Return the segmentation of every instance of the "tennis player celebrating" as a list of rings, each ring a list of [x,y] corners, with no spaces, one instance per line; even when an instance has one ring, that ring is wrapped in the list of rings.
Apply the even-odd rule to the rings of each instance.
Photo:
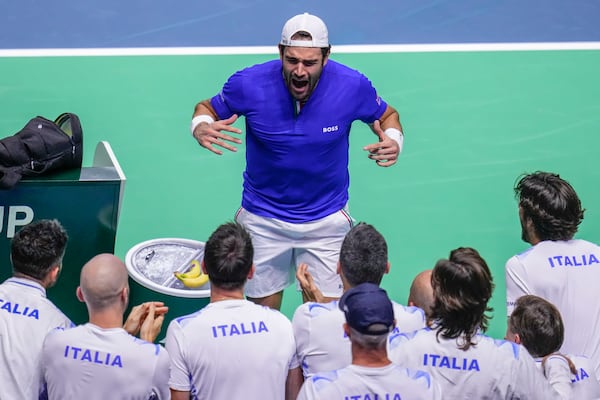
[[[387,167],[395,164],[402,149],[403,137],[398,113],[380,98],[369,80],[362,74],[330,59],[330,46],[327,27],[321,19],[311,14],[300,14],[285,22],[279,47],[280,58],[239,71],[230,77],[219,94],[196,105],[191,126],[192,133],[200,145],[217,154],[222,154],[220,147],[234,152],[241,141],[237,136],[242,131],[232,125],[240,115],[245,116],[246,138],[246,165],[241,206],[235,218],[251,232],[255,250],[256,275],[246,286],[246,296],[255,302],[280,309],[283,290],[293,282],[294,274],[289,271],[302,263],[309,265],[316,284],[325,296],[331,299],[340,297],[342,284],[336,270],[340,246],[353,221],[347,210],[349,181],[348,164],[349,135],[352,122],[359,120],[370,125],[378,141],[363,148],[379,166]]]

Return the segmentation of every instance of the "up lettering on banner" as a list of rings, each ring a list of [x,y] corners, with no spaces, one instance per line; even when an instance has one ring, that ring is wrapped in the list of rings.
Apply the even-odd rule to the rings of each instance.
[[[34,212],[31,207],[22,205],[17,205],[13,206],[0,206],[0,232],[4,232],[6,227],[6,237],[10,239],[14,237],[17,226],[18,227],[26,225],[33,221],[34,217]]]

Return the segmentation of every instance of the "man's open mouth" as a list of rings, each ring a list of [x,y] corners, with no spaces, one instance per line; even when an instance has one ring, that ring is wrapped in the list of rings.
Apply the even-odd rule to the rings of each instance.
[[[300,89],[305,87],[308,85],[308,81],[306,80],[300,80],[292,79],[292,84],[295,88],[299,88]]]

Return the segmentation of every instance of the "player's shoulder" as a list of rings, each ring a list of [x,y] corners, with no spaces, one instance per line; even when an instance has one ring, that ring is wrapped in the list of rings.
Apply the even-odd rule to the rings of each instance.
[[[397,364],[393,364],[395,373],[407,381],[412,382],[412,384],[420,387],[426,390],[430,390],[434,388],[434,381],[430,373],[426,371],[417,369],[409,368],[404,367]]]
[[[400,318],[409,318],[415,320],[420,321],[424,324],[426,320],[425,312],[421,308],[414,306],[409,306],[403,305],[394,301],[392,301],[395,316],[397,320]]]
[[[264,319],[265,320],[270,320],[282,325],[291,327],[291,322],[289,318],[284,314],[280,311],[267,306],[259,305],[249,302],[248,312]]]
[[[389,335],[388,340],[390,350],[394,349],[398,347],[405,347],[400,345],[403,343],[410,342],[428,341],[430,336],[435,336],[435,332],[431,328],[426,326],[420,329],[408,332],[394,332]]]
[[[296,308],[293,319],[300,318],[306,318],[310,319],[319,317],[325,315],[329,315],[333,313],[341,312],[338,307],[338,301],[333,301],[325,303],[311,302],[307,302],[302,304]]]
[[[593,251],[597,251],[600,250],[600,246],[596,243],[582,239],[573,239],[565,243],[569,243],[568,244],[577,248],[588,249]]]
[[[531,356],[526,352],[522,346],[511,341],[493,338],[484,334],[478,334],[475,338],[476,344],[473,348],[477,351],[486,354],[487,357],[505,359],[513,361],[520,361],[524,357],[528,359],[527,361],[531,361]]]
[[[46,334],[44,342],[45,346],[49,346],[71,341],[71,338],[81,336],[83,330],[82,326],[65,327],[61,326],[57,326],[52,329]]]
[[[362,72],[356,69],[342,63],[336,61],[330,58],[327,63],[325,67],[324,72],[326,69],[328,73],[339,75],[346,77],[353,77],[361,79],[366,77]]]
[[[192,313],[183,315],[175,318],[170,321],[168,328],[169,330],[178,328],[182,328],[186,326],[194,321],[204,313],[205,309],[204,308],[199,310]]]
[[[144,352],[147,356],[163,358],[168,357],[168,353],[166,349],[160,344],[147,341],[128,334],[132,343],[135,345],[133,346],[127,346],[130,348],[137,347],[138,351]]]
[[[337,369],[339,370],[322,371],[314,374],[307,378],[307,381],[317,389],[322,389],[332,383],[336,382],[340,378],[340,374],[344,373],[344,369]]]
[[[270,75],[275,74],[280,75],[282,66],[281,61],[278,59],[268,61],[248,66],[236,72],[233,76],[238,76],[246,78],[254,78],[266,75]]]

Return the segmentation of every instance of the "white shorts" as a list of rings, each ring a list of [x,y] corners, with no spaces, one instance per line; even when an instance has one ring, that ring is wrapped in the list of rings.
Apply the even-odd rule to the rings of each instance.
[[[326,297],[340,297],[343,290],[341,280],[337,272],[337,267],[341,245],[346,234],[352,227],[354,221],[345,208],[322,219],[305,223],[291,223],[272,218],[259,216],[241,208],[236,213],[235,220],[246,228],[252,237],[254,252],[255,275],[246,283],[245,292],[248,297],[257,298],[265,297],[283,290],[295,281],[295,269],[301,263],[307,264],[317,286]]]

